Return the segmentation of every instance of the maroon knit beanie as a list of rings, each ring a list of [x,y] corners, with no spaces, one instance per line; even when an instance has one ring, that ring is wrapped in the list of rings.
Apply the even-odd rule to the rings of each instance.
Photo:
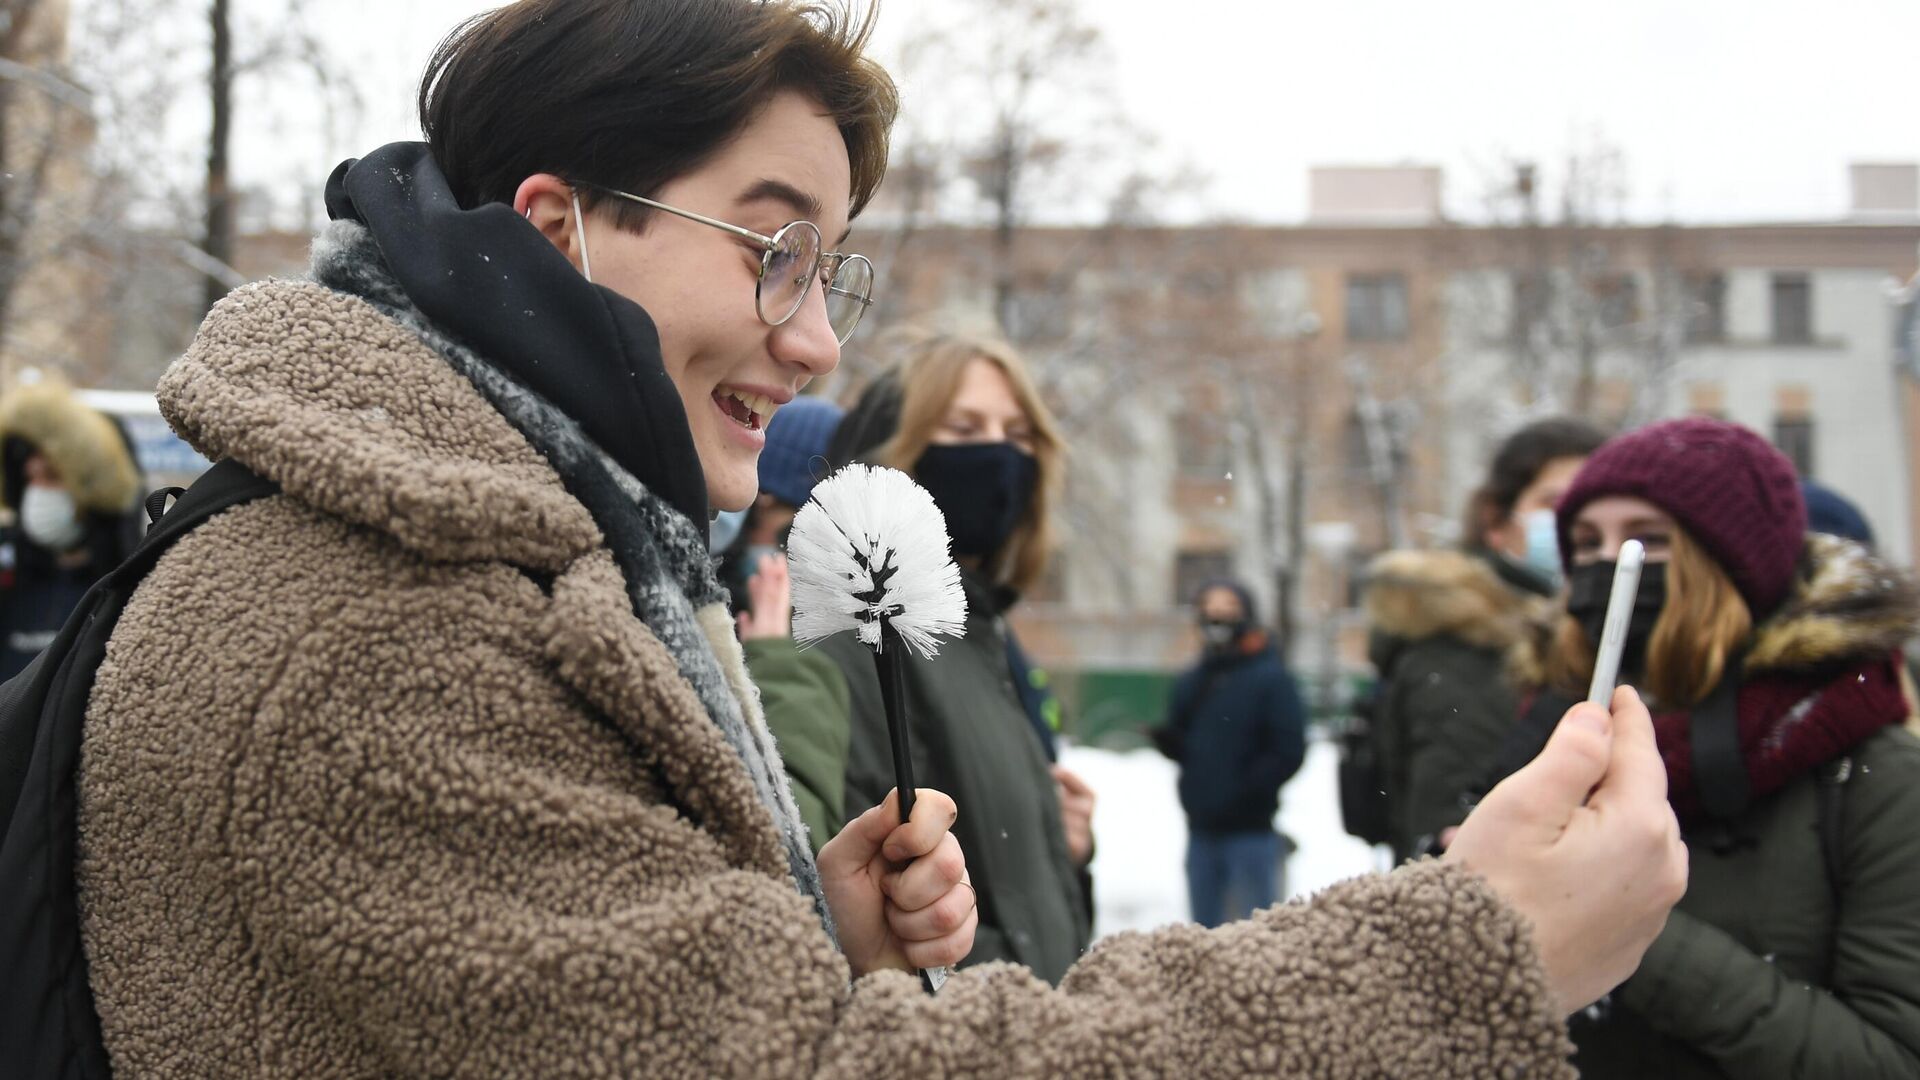
[[[1793,463],[1760,436],[1738,425],[1697,417],[1654,424],[1609,441],[1588,459],[1556,508],[1562,561],[1571,566],[1571,529],[1581,508],[1602,496],[1623,495],[1640,497],[1667,512],[1727,573],[1757,621],[1771,613],[1788,597],[1805,543],[1808,518]]]

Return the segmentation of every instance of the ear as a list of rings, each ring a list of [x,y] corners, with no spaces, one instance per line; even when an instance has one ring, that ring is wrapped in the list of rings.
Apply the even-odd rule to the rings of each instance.
[[[524,217],[550,241],[577,269],[581,266],[579,238],[573,213],[573,188],[554,174],[541,173],[530,176],[523,181],[516,191],[513,202],[514,211]]]

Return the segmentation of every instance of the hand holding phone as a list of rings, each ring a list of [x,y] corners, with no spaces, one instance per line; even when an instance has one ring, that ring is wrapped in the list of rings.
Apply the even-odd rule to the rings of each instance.
[[[1603,707],[1609,707],[1618,678],[1619,669],[1635,604],[1639,580],[1645,559],[1644,545],[1636,540],[1628,540],[1621,547],[1614,576],[1588,700]]]

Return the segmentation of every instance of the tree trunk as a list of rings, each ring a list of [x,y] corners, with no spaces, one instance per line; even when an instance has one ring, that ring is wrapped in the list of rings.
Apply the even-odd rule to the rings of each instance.
[[[232,119],[233,60],[229,0],[212,0],[209,13],[212,45],[210,93],[212,119],[208,147],[206,186],[206,227],[202,250],[213,259],[229,266],[234,262],[235,210],[230,183],[230,150]],[[204,280],[204,311],[211,308],[227,291],[228,286],[208,275]]]
[[[0,220],[0,344],[7,340],[14,298],[25,271],[27,234],[32,211],[29,199],[23,197],[26,185],[16,169],[23,169],[17,135],[18,84],[10,80],[0,80],[0,175]],[[37,0],[0,5],[7,24],[0,32],[0,57],[25,64],[32,59],[24,55],[31,23],[38,6]]]

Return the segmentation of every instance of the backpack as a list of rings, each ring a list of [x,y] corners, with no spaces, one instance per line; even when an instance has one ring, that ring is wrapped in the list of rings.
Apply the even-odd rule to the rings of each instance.
[[[109,1069],[81,942],[77,887],[77,773],[84,720],[94,679],[117,621],[136,588],[176,540],[223,510],[278,492],[278,487],[230,460],[216,464],[189,488],[157,491],[146,503],[152,526],[131,556],[87,591],[52,643],[20,673],[0,686],[0,884],[0,1030],[0,1057],[11,1075],[54,1078],[105,1078]]]
[[[1383,690],[1377,681],[1354,701],[1351,714],[1337,737],[1339,754],[1337,775],[1342,822],[1346,832],[1370,844],[1390,844],[1390,816],[1386,792],[1387,782],[1385,764],[1374,737],[1374,729],[1378,725]]]

